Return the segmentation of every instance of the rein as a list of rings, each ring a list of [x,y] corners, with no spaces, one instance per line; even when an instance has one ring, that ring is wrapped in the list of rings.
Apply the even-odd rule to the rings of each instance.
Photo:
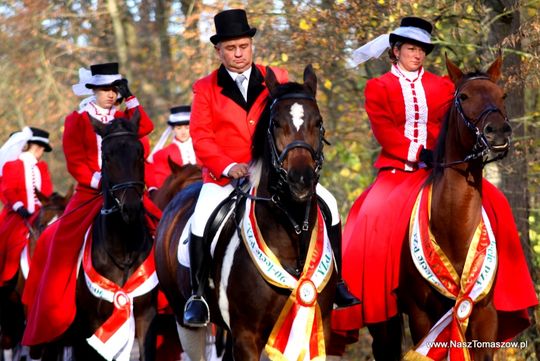
[[[459,96],[464,85],[470,81],[477,80],[485,80],[492,81],[488,76],[482,75],[467,78],[456,90],[454,94],[454,106],[459,116],[467,127],[476,136],[476,142],[472,149],[472,153],[468,155],[462,160],[445,163],[439,163],[435,165],[445,168],[450,167],[454,165],[466,163],[472,160],[485,157],[490,152],[491,148],[483,132],[476,126],[483,121],[492,113],[498,113],[503,117],[505,121],[509,121],[508,117],[497,107],[488,107],[481,112],[480,116],[476,119],[469,118],[464,112],[461,100]],[[482,164],[484,165],[504,158],[509,151],[507,150],[490,159],[483,160]]]

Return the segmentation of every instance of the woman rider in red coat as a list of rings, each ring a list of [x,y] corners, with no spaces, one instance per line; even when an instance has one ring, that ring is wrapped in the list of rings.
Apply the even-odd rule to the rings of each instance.
[[[112,122],[117,118],[130,118],[137,109],[140,114],[139,135],[147,153],[149,149],[147,136],[153,129],[152,122],[136,98],[129,90],[127,80],[122,78],[118,71],[118,62],[92,65],[89,72],[83,68],[80,72],[81,82],[72,87],[76,95],[88,95],[88,89],[92,92],[95,98],[86,103],[83,108],[73,112],[67,116],[64,125],[63,146],[68,172],[77,180],[76,190],[65,210],[64,215],[61,220],[45,231],[40,238],[23,296],[23,302],[29,306],[28,319],[23,341],[24,345],[34,345],[47,342],[59,336],[69,327],[75,316],[75,281],[79,252],[82,246],[85,233],[102,206],[101,185],[101,137],[95,133],[91,123],[90,116],[104,123]],[[156,207],[144,197],[145,208],[150,213],[160,214]],[[125,100],[126,112],[122,111],[116,107],[119,95]],[[48,257],[49,253],[58,257]]]

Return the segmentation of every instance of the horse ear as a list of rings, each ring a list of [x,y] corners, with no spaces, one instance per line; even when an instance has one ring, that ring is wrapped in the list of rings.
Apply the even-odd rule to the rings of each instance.
[[[174,161],[169,155],[167,159],[169,167],[171,170],[173,174],[174,174],[178,173],[181,169],[181,166]]]
[[[271,96],[274,97],[277,86],[278,88],[279,83],[272,69],[268,66],[267,65],[266,70],[265,83]]]
[[[308,88],[311,92],[314,98],[316,96],[317,84],[317,78],[315,73],[311,64],[310,64],[308,65],[307,65],[304,71],[304,85],[308,87]]]
[[[106,124],[103,123],[97,119],[90,115],[89,115],[91,123],[93,127],[95,132],[102,137],[104,137],[105,133]]]
[[[454,84],[457,84],[462,77],[463,77],[463,73],[448,57],[447,53],[445,53],[446,63],[447,70],[450,77]]]
[[[499,55],[496,59],[490,66],[487,71],[487,74],[492,81],[496,82],[500,79],[502,72],[501,73],[502,57],[500,53]]]
[[[45,195],[37,189],[34,189],[36,195],[38,199],[42,204],[43,205],[45,205],[49,203],[49,199],[51,199]]]

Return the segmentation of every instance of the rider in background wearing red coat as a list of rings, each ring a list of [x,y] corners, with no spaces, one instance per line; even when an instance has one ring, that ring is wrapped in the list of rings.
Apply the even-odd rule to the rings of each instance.
[[[68,171],[77,181],[76,190],[65,209],[64,216],[51,227],[47,228],[40,238],[33,258],[33,262],[23,297],[23,302],[28,305],[28,321],[23,340],[24,345],[35,345],[50,341],[59,336],[68,328],[75,316],[75,285],[79,252],[82,246],[85,233],[102,207],[101,182],[101,137],[94,132],[90,117],[105,123],[113,122],[117,118],[131,118],[136,110],[140,113],[139,137],[145,148],[146,155],[149,151],[149,144],[146,137],[153,129],[153,123],[128,87],[128,81],[119,74],[117,62],[91,65],[90,70],[80,69],[80,83],[73,86],[74,93],[79,96],[93,93],[95,99],[90,99],[82,108],[68,115],[65,121],[63,139],[63,147]],[[159,215],[159,210],[144,196],[144,205],[149,213]],[[126,112],[117,108],[119,94],[125,100]],[[50,253],[60,257],[47,257]]]
[[[13,134],[6,144],[12,146],[2,148],[4,152],[0,158],[8,159],[20,153],[14,160],[7,161],[2,168],[2,179],[1,192],[6,202],[0,228],[0,286],[4,285],[16,275],[22,250],[27,243],[31,225],[34,220],[38,215],[41,204],[37,196],[36,191],[48,197],[52,194],[53,188],[48,167],[45,161],[41,160],[44,152],[50,152],[52,149],[49,143],[49,133],[42,129],[31,127],[25,127],[23,131]],[[24,145],[24,149],[20,149],[20,144]]]
[[[197,164],[195,153],[189,127],[191,108],[188,104],[171,108],[169,117],[167,123],[169,125],[163,133],[147,160],[153,165],[151,165],[155,183],[154,185],[157,189],[162,185],[164,180],[172,173],[168,161],[168,157],[177,164],[181,165],[192,164]],[[172,142],[167,147],[163,147],[172,133],[174,136]]]
[[[210,39],[222,64],[219,68],[193,85],[193,99],[191,119],[191,132],[197,157],[203,164],[203,185],[195,209],[191,226],[191,235],[189,246],[192,296],[185,305],[183,324],[199,328],[206,325],[209,320],[208,306],[201,294],[197,294],[197,289],[205,274],[203,266],[208,263],[206,256],[208,244],[203,239],[205,226],[210,216],[219,203],[228,197],[234,189],[230,181],[248,176],[248,164],[251,159],[251,142],[258,120],[264,109],[269,94],[264,82],[266,71],[265,67],[253,63],[253,45],[252,38],[257,30],[249,26],[245,11],[240,9],[233,9],[219,12],[214,18],[216,33]],[[332,218],[328,234],[341,233],[341,225],[336,201],[330,193],[319,184],[316,192],[328,205],[332,213]],[[357,301],[347,290],[342,281],[338,286],[336,304],[341,307],[347,306]],[[288,74],[284,69],[272,68],[280,84],[288,81]],[[338,236],[330,238],[337,241],[339,248],[341,240]]]
[[[353,55],[357,64],[378,56],[390,46],[391,70],[383,75],[367,82],[365,90],[365,107],[374,136],[381,146],[381,151],[374,165],[379,171],[372,185],[365,190],[352,206],[344,229],[343,250],[343,275],[353,293],[362,300],[362,305],[333,312],[333,328],[337,333],[346,334],[356,340],[358,336],[358,329],[367,325],[371,333],[378,332],[378,325],[388,321],[390,325],[388,329],[400,330],[401,324],[399,319],[396,290],[398,286],[401,253],[412,208],[420,187],[425,181],[433,161],[432,150],[435,146],[443,119],[453,98],[454,84],[446,77],[440,77],[425,70],[423,64],[425,58],[433,49],[431,42],[432,24],[420,18],[408,17],[402,19],[400,27],[388,35],[383,35],[356,50]],[[519,312],[517,329],[527,324],[528,320],[519,319],[527,307],[536,305],[537,301],[519,241],[519,237],[507,237],[513,224],[511,211],[506,202],[494,201],[505,197],[490,182],[484,181],[483,186],[484,207],[488,209],[487,203],[496,210],[496,219],[491,219],[499,250],[508,248],[504,244],[513,244],[515,262],[507,262],[510,255],[501,251],[499,270],[495,287],[495,305],[498,310]],[[519,296],[509,280],[519,276],[520,289]],[[515,297],[499,297],[513,293]]]

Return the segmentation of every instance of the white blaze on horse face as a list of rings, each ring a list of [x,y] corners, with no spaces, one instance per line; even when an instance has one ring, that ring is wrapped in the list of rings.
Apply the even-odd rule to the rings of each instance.
[[[291,107],[290,112],[292,119],[293,123],[297,130],[298,132],[304,121],[303,117],[304,115],[304,111],[303,106],[297,103],[294,103]]]

